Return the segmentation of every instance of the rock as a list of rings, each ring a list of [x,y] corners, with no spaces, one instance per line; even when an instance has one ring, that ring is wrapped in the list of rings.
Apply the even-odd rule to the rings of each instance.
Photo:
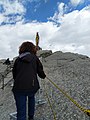
[[[90,58],[87,56],[72,53],[68,52],[64,53],[62,51],[58,51],[54,53],[51,52],[53,51],[44,50],[40,50],[42,51],[38,51],[37,55],[40,57],[43,57],[42,60],[41,60],[44,67],[45,72],[47,76],[48,77],[56,84],[57,84],[59,88],[66,92],[69,96],[75,100],[78,104],[86,109],[88,109],[90,105]],[[43,97],[46,102],[47,103],[42,105],[36,106],[35,117],[35,119],[40,120],[50,120],[54,119],[52,111],[50,107],[50,104],[48,104],[48,99],[46,96],[46,92],[48,92],[48,95],[52,105],[52,107],[56,114],[57,120],[87,120],[90,118],[84,113],[72,102],[61,92],[54,86],[50,83],[50,82],[47,78],[44,80],[39,81],[41,86],[41,90],[39,92],[40,94],[38,95],[40,99],[40,101]],[[11,90],[12,89],[11,84],[9,84],[8,84],[2,92],[0,89],[0,120],[9,120],[9,114],[14,112],[16,111],[14,98],[13,97]],[[7,83],[11,78],[12,80],[12,75],[10,71],[9,72],[5,77],[5,83]],[[7,71],[6,66],[1,63],[0,62],[1,72],[0,70],[1,73]],[[12,83],[13,81],[12,82],[10,81]]]
[[[39,50],[37,53],[38,58],[39,57],[43,57],[44,58],[49,56],[53,53],[52,52],[51,50]]]
[[[0,61],[0,65],[2,63],[3,64],[4,63],[6,59],[1,59]]]

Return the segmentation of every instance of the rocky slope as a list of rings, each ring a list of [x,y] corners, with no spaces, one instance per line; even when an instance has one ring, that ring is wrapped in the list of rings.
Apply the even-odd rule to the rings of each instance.
[[[83,107],[87,109],[89,109],[90,107],[90,58],[86,56],[78,54],[70,53],[69,52],[65,53],[58,51],[54,53],[53,53],[50,51],[39,51],[38,56],[42,56],[41,60],[43,64],[47,77],[48,77],[64,91],[69,95]],[[35,120],[54,120],[53,113],[48,102],[48,99],[49,98],[51,102],[53,111],[56,113],[56,119],[59,120],[89,120],[89,117],[84,113],[77,107],[65,96],[56,88],[49,82],[47,78],[44,80],[40,80],[41,88],[39,92],[38,94],[37,92],[36,99],[40,98],[39,99],[39,102],[37,99],[35,103],[40,102],[41,104],[36,105],[36,107]],[[10,119],[9,114],[14,112],[16,111],[14,99],[11,91],[12,87],[12,82],[13,84],[11,69],[12,69],[9,65],[7,70],[7,65],[3,65],[3,61],[5,60],[1,60],[0,63],[0,85],[2,88],[2,78],[3,80],[2,73],[4,76],[4,80],[6,85],[4,89],[5,90],[0,89],[0,120],[8,120]],[[47,97],[46,91],[48,93],[48,97]],[[43,103],[44,101],[45,103],[44,105]]]

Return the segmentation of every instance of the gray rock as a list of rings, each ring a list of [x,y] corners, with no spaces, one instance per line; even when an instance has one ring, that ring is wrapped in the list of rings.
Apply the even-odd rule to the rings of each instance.
[[[49,56],[53,53],[52,52],[51,50],[41,50],[37,51],[37,56],[40,57],[44,57],[44,58]]]
[[[60,51],[53,53],[49,51],[39,51],[38,56],[40,57],[42,56],[43,58],[41,60],[44,67],[45,72],[47,76],[48,77],[54,82],[58,85],[58,87],[76,101],[78,104],[86,109],[88,109],[90,106],[90,58],[86,56],[78,54],[70,53],[71,52],[64,53]],[[53,120],[54,118],[53,113],[50,107],[50,102],[48,105],[48,100],[46,92],[48,93],[49,98],[51,102],[52,108],[56,115],[57,120],[89,120],[90,117],[89,117],[84,113],[69,99],[61,92],[51,84],[49,80],[46,78],[47,79],[43,80],[40,81],[41,89],[39,92],[40,94],[38,95],[40,99],[44,99],[46,102],[45,104],[36,106],[35,119],[36,120]],[[9,114],[14,112],[16,111],[15,104],[15,103],[11,90],[12,89],[11,84],[13,83],[13,79],[11,82],[12,76],[11,71],[9,71],[9,73],[4,77],[5,83],[9,82],[8,83],[5,88],[4,91],[0,90],[0,120],[8,120],[10,119]],[[0,63],[1,73],[7,71],[7,67],[2,65],[2,63]],[[48,52],[50,52],[51,53],[47,55]],[[42,55],[44,54],[45,56],[43,57]]]

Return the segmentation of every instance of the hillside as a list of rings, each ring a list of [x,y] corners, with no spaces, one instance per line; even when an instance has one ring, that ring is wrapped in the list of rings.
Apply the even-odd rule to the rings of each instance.
[[[42,58],[41,60],[45,70],[47,77],[48,77],[54,82],[63,90],[69,95],[82,106],[88,109],[90,108],[90,58],[86,56],[78,54],[70,53],[68,52],[64,53],[60,51],[53,53],[50,51],[39,51],[38,54],[38,56],[42,56]],[[52,104],[53,110],[56,112],[57,120],[87,120],[90,118],[77,107],[67,98],[48,81],[47,78],[43,81],[44,80],[40,80],[41,88],[40,92],[40,96],[39,97],[41,101],[43,98],[46,103],[41,105],[37,105],[36,107],[35,120],[54,120],[53,116],[52,111],[50,108],[50,105],[48,104],[48,100],[45,94],[46,90],[47,91]],[[0,120],[9,120],[9,114],[14,112],[16,111],[14,99],[11,91],[12,87],[12,83],[13,83],[11,70],[12,70],[9,65],[7,69],[7,65],[3,65],[4,60],[0,60],[0,85],[2,88],[2,78],[3,80],[2,74],[5,76],[4,81],[5,79],[5,84],[7,84],[4,89],[5,90],[0,89]],[[44,82],[45,80],[45,84]],[[8,85],[7,83],[8,81]]]

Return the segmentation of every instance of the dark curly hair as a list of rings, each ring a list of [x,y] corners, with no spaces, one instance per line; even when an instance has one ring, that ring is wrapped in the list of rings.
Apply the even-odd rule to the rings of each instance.
[[[32,54],[36,54],[36,47],[32,42],[26,41],[28,42],[23,42],[19,48],[19,54],[25,53],[26,52],[30,52]]]

